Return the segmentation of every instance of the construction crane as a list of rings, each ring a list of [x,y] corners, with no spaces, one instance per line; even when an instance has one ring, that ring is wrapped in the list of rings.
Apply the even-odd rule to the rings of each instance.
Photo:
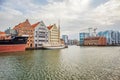
[[[98,29],[96,28],[92,28],[92,30],[90,34],[90,36],[95,37],[97,36],[96,30]]]
[[[79,30],[82,31],[88,30],[89,36],[89,37],[92,36],[97,36],[96,32],[97,28],[96,28],[88,27],[90,28],[86,28]]]
[[[93,31],[93,36],[97,36],[96,32],[97,28],[94,28]]]
[[[89,38],[91,35],[91,30],[94,28],[88,28],[89,34]]]
[[[91,36],[91,32],[93,28],[89,27],[90,28],[84,28],[79,31],[83,31],[87,30],[89,34],[89,36]]]

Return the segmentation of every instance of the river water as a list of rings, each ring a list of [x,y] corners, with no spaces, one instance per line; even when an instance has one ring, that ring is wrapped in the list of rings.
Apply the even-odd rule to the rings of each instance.
[[[73,46],[69,46],[69,48],[57,50],[30,50],[23,52],[8,53],[4,53],[0,54],[0,80],[120,80],[120,47],[87,47]]]

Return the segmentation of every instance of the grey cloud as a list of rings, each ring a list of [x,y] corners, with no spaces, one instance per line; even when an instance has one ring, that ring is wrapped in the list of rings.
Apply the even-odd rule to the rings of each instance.
[[[6,8],[9,10],[7,11],[0,11],[0,17],[1,15],[0,22],[1,26],[4,26],[6,29],[6,27],[15,25],[23,21],[27,18],[31,20],[29,21],[32,23],[43,20],[46,24],[47,25],[55,23],[57,23],[60,18],[62,34],[78,34],[82,28],[94,27],[98,27],[100,29],[108,28],[108,26],[111,30],[114,27],[119,27],[119,25],[117,25],[120,20],[120,1],[118,0],[80,0],[48,0],[48,3],[44,5],[40,5],[33,3],[33,0],[21,0],[23,1],[14,0],[15,1],[14,3],[13,0],[9,0],[1,6],[5,9]],[[4,29],[2,28],[0,27],[0,29]],[[14,4],[16,5],[13,5]],[[105,28],[102,28],[103,27]]]

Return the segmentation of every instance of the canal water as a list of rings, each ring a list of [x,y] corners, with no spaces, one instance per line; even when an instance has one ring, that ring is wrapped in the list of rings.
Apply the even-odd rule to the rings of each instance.
[[[69,46],[69,48],[58,50],[29,50],[24,52],[8,53],[4,53],[0,54],[0,80],[120,80],[120,47],[87,47],[73,46]]]

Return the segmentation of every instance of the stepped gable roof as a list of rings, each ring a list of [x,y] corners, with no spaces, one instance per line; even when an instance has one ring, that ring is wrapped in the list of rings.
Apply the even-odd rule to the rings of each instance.
[[[54,26],[52,25],[51,25],[47,27],[49,30]]]
[[[13,28],[14,29],[25,27],[30,27],[31,25],[28,19],[25,20],[27,21],[20,23]]]
[[[36,22],[38,23],[33,24],[31,27],[34,28],[41,22]]]

